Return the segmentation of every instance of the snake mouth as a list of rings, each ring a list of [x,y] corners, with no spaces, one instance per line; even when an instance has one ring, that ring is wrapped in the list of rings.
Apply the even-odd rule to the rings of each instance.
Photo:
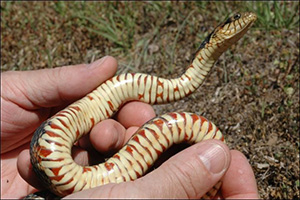
[[[227,19],[223,24],[219,25],[217,31],[214,33],[224,39],[230,39],[238,35],[247,31],[248,29],[254,22],[257,18],[257,17],[254,13],[250,12],[246,12],[246,13],[239,14],[239,13]]]

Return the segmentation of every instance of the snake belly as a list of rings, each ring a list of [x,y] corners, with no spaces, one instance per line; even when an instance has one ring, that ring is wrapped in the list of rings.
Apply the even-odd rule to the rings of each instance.
[[[93,91],[45,121],[35,132],[30,145],[31,162],[35,172],[48,189],[60,196],[65,196],[69,194],[109,183],[117,183],[125,181],[134,180],[143,175],[159,156],[163,152],[174,143],[180,143],[184,141],[194,143],[211,138],[219,139],[224,141],[224,137],[215,125],[204,118],[195,114],[183,112],[179,113],[174,112],[155,118],[147,123],[137,131],[120,151],[103,163],[92,166],[81,166],[75,163],[71,155],[72,145],[91,130],[94,125],[110,117],[125,103],[132,100],[137,100],[152,104],[167,103],[181,99],[192,93],[201,85],[214,64],[221,54],[244,35],[256,18],[254,13],[246,13],[233,16],[216,28],[204,41],[200,46],[195,57],[183,75],[174,79],[167,79],[140,73],[129,73],[118,75],[106,81]]]

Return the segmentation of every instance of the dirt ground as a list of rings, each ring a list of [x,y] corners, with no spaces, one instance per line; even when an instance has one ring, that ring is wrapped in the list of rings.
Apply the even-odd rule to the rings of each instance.
[[[113,4],[105,10],[113,11],[114,15],[107,14],[104,10],[106,5],[96,6],[82,17],[79,12],[73,15],[76,5],[68,10],[69,4],[58,4],[46,2],[40,3],[26,2],[6,4],[1,2],[1,70],[30,70],[89,62],[109,54],[117,58],[119,62],[119,73],[130,71],[147,73],[167,78],[175,77],[181,74],[192,59],[195,51],[207,34],[230,14],[238,9],[259,11],[259,5],[250,4],[246,7],[242,7],[241,3],[214,4],[206,3],[174,3],[169,6],[163,3],[157,5],[149,3],[129,4],[136,7],[131,9],[127,8],[128,4]],[[268,27],[262,23],[263,19],[259,18],[257,22],[245,36],[235,45],[222,55],[203,85],[194,93],[185,99],[171,104],[154,106],[158,115],[169,111],[184,111],[195,112],[204,116],[215,123],[226,136],[227,142],[230,148],[239,150],[245,154],[252,166],[256,177],[261,197],[265,199],[299,199],[299,88],[299,27],[280,27],[276,28]],[[98,26],[86,17],[97,19],[97,13],[109,23],[116,23],[115,31],[125,31],[111,38],[105,37],[104,33],[111,33]],[[299,5],[295,7],[292,2],[288,5],[289,13],[295,13],[299,17]],[[85,6],[82,10],[92,9],[93,6]],[[114,18],[118,13],[122,14],[123,18]],[[127,19],[135,19],[134,23]],[[128,14],[131,18],[124,18]]]

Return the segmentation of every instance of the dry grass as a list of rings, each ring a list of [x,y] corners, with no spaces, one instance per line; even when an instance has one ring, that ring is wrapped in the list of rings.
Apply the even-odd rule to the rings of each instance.
[[[108,54],[116,57],[119,61],[119,73],[129,71],[141,72],[168,77],[174,77],[183,72],[203,38],[220,22],[233,12],[249,10],[257,13],[259,18],[255,25],[242,40],[223,55],[202,87],[195,93],[181,101],[166,105],[155,107],[158,114],[176,110],[197,112],[215,122],[226,136],[230,147],[242,151],[250,161],[257,179],[261,198],[299,199],[299,33],[299,4],[295,2],[257,2],[238,3],[234,2],[176,2],[142,2],[112,3],[100,2],[95,3],[69,2],[1,2],[1,70],[29,70],[89,62]]]

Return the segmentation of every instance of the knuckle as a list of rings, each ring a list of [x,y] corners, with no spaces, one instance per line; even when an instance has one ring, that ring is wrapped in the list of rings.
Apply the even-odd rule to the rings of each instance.
[[[170,168],[171,173],[173,177],[172,177],[181,187],[181,195],[182,195],[186,198],[194,198],[199,197],[199,188],[197,184],[198,181],[197,172],[198,171],[193,163],[185,162],[187,163],[174,163]]]

